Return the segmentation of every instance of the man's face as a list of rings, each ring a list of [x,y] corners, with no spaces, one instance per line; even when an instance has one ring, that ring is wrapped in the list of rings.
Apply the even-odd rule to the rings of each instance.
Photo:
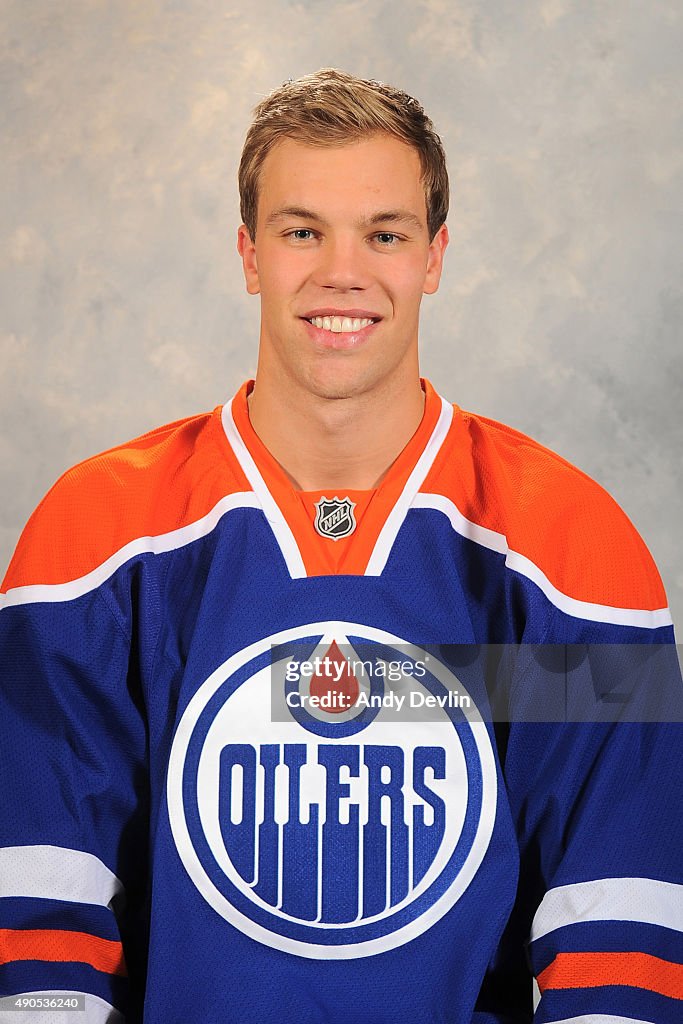
[[[274,374],[280,383],[290,383],[322,398],[345,398],[371,391],[397,374],[417,375],[418,312],[423,294],[437,291],[448,234],[444,224],[430,244],[419,157],[415,150],[391,136],[380,134],[359,142],[332,148],[315,148],[290,139],[281,140],[268,154],[261,169],[256,235],[253,243],[244,224],[238,231],[238,248],[243,260],[247,291],[261,294],[261,324],[259,373]]]

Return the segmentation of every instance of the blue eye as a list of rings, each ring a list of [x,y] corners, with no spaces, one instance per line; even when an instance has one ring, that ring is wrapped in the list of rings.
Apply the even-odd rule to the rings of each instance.
[[[290,236],[303,241],[309,240],[313,233],[310,229],[294,229],[290,234]],[[306,236],[308,237],[301,237]]]
[[[392,245],[398,240],[398,236],[396,234],[387,232],[381,232],[377,233],[376,237],[381,244],[386,245]]]

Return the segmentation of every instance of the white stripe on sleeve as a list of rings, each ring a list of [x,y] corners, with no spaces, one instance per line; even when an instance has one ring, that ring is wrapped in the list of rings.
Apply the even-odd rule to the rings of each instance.
[[[576,923],[613,920],[657,925],[679,931],[683,930],[683,885],[638,877],[606,878],[565,885],[550,889],[544,896],[532,922],[531,942],[559,928]]]
[[[0,897],[24,897],[62,900],[72,902],[93,904],[108,907],[115,896],[123,891],[123,885],[116,875],[100,860],[92,854],[77,850],[48,845],[18,846],[0,848]]]

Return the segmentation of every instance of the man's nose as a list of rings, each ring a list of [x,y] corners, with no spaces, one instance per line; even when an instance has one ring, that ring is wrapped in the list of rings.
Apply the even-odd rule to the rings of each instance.
[[[320,250],[320,259],[315,272],[316,282],[319,286],[341,290],[364,289],[369,285],[369,275],[362,241],[349,236],[337,236],[326,239]]]

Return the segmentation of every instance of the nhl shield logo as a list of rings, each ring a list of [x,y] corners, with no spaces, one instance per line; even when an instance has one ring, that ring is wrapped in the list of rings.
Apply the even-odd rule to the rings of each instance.
[[[331,500],[323,496],[315,505],[317,512],[315,522],[315,528],[321,536],[336,540],[343,538],[353,533],[356,527],[356,522],[353,512],[356,504],[347,497],[341,499],[336,496]]]

